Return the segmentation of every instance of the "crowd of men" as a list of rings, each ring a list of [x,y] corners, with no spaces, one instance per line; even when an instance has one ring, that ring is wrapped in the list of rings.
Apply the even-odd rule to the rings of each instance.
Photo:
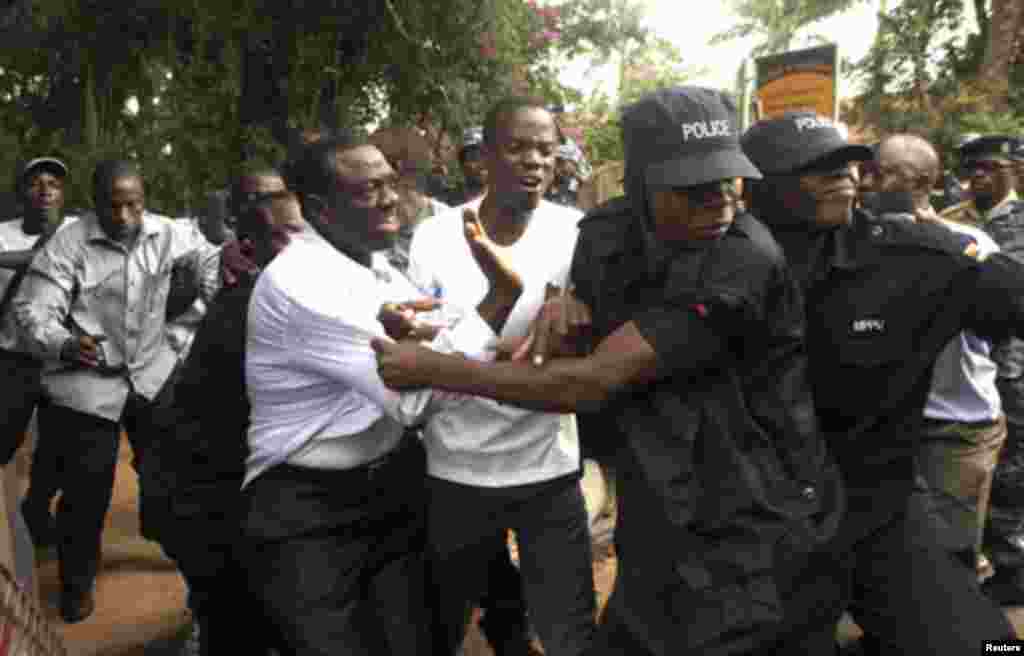
[[[1024,142],[1010,135],[975,135],[962,143],[952,183],[938,151],[919,135],[889,135],[873,146],[848,143],[830,120],[801,111],[758,122],[741,134],[731,99],[712,89],[679,86],[655,91],[624,109],[625,194],[584,214],[574,207],[587,162],[543,103],[525,97],[499,100],[457,150],[466,185],[445,204],[431,197],[422,167],[356,130],[322,135],[278,167],[252,163],[237,172],[198,232],[190,223],[147,212],[144,171],[132,160],[102,161],[92,174],[93,211],[71,218],[62,211],[68,167],[54,156],[31,158],[18,174],[24,216],[0,225],[0,362],[9,380],[0,447],[9,462],[34,412],[38,417],[31,485],[19,509],[36,544],[57,544],[63,620],[81,622],[92,614],[103,521],[110,504],[120,432],[127,432],[139,481],[142,532],[175,561],[187,583],[202,653],[456,655],[475,606],[482,609],[481,629],[496,653],[596,654],[836,654],[836,624],[849,612],[865,634],[856,647],[864,654],[976,654],[984,641],[1015,637],[1000,606],[1024,604],[1024,203]],[[617,577],[608,605],[596,618],[591,541],[580,482],[582,451],[601,453],[618,474]],[[509,558],[510,531],[518,544],[518,563]]]

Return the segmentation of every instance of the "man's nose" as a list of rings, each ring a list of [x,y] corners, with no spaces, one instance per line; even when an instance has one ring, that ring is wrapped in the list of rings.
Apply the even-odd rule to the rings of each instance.
[[[535,168],[541,167],[545,162],[545,158],[538,149],[528,149],[524,152],[523,159],[524,165]]]
[[[391,207],[397,203],[399,197],[396,190],[393,186],[387,185],[381,191],[380,199],[378,205],[385,208]]]

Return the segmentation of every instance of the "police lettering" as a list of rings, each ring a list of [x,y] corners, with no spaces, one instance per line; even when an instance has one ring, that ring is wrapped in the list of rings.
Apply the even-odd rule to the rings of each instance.
[[[832,128],[834,127],[833,123],[829,119],[821,117],[799,117],[794,119],[795,124],[799,133],[809,129]]]
[[[709,123],[704,121],[684,124],[682,126],[683,137],[684,141],[688,141],[692,138],[696,140],[720,136],[725,137],[731,136],[730,122],[726,120],[716,120]]]

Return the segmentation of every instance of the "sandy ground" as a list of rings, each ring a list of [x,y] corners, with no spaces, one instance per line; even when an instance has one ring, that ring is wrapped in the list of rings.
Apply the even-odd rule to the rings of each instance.
[[[112,507],[107,519],[103,545],[104,552],[102,569],[97,582],[97,611],[87,621],[73,625],[64,624],[57,613],[58,587],[56,564],[52,551],[40,554],[40,590],[43,604],[66,644],[70,656],[170,656],[177,653],[187,632],[188,616],[185,606],[185,587],[173,564],[164,557],[157,546],[138,536],[137,489],[134,472],[130,465],[130,452],[125,443],[122,447]],[[600,605],[606,600],[614,581],[616,566],[615,556],[606,550],[606,555],[595,560],[595,587]],[[473,628],[467,638],[465,656],[490,656],[491,652],[477,631]],[[1007,610],[1019,633],[1024,634],[1024,608]],[[848,639],[858,633],[855,626],[847,622],[840,630],[841,639]],[[591,498],[602,493],[595,487],[589,491]]]

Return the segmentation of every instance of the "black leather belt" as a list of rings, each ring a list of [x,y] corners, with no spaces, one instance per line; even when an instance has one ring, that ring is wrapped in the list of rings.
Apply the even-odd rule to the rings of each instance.
[[[309,479],[337,482],[339,478],[346,478],[350,477],[366,479],[371,479],[388,466],[401,458],[412,449],[417,447],[419,442],[419,432],[411,429],[405,432],[393,449],[372,460],[357,466],[345,469],[332,469],[309,467],[284,463],[274,468],[285,472],[290,472]]]

